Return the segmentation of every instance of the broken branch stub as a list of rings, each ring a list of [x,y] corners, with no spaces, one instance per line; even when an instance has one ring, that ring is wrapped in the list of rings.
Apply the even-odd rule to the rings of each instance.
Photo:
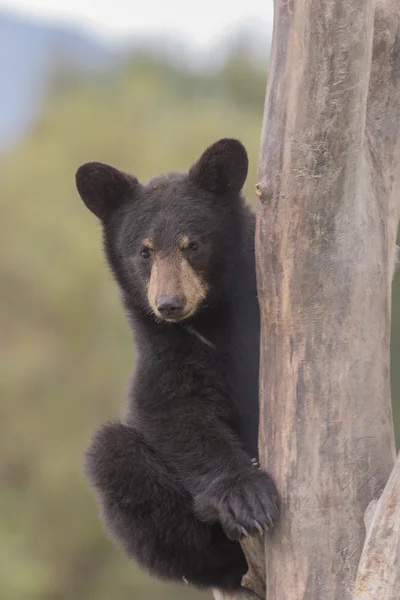
[[[353,600],[399,600],[400,596],[400,453],[394,468],[386,486],[373,511],[370,521],[365,542],[358,569]]]

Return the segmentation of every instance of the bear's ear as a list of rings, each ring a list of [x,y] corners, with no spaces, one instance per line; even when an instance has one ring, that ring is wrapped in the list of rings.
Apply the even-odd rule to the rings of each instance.
[[[245,149],[241,142],[235,139],[224,138],[216,142],[205,150],[201,156],[192,166],[189,171],[189,178],[204,189],[221,194],[232,192],[239,193],[245,182],[248,171],[248,157]]]
[[[97,162],[89,162],[79,167],[75,175],[77,189],[83,201],[89,210],[95,214],[99,219],[104,220],[120,203],[124,198],[133,193],[134,189],[138,184],[137,179],[109,165]]]

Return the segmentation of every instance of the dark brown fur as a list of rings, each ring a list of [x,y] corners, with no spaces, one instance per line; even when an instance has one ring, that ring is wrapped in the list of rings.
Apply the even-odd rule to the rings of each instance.
[[[258,407],[259,318],[254,263],[254,216],[240,194],[247,172],[247,154],[237,140],[221,140],[207,150],[186,174],[170,174],[141,185],[137,180],[106,165],[90,163],[77,170],[77,188],[88,207],[102,220],[106,256],[121,290],[136,341],[137,357],[124,423],[106,423],[93,437],[86,458],[86,472],[96,493],[106,526],[124,549],[146,569],[158,577],[180,580],[184,577],[193,585],[231,590],[238,588],[248,565],[238,540],[273,524],[278,514],[279,497],[271,477],[253,466],[252,459],[257,455]],[[177,318],[165,320],[157,307],[164,294],[182,298],[184,312]]]

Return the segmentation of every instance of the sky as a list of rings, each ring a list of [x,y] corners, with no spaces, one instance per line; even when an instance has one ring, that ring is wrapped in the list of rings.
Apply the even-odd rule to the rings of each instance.
[[[188,0],[0,0],[0,8],[36,16],[51,21],[60,21],[87,28],[109,40],[123,40],[134,33],[142,35],[162,33],[172,34],[177,33],[179,37],[201,47],[209,44],[239,23],[255,22],[260,26],[266,25],[270,30],[273,14],[273,0],[199,0],[195,3]]]

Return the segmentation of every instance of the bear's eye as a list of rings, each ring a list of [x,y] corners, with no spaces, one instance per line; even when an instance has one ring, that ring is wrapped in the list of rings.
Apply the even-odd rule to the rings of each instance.
[[[147,247],[143,247],[140,253],[143,259],[149,259],[151,255],[151,251],[150,248]]]
[[[191,242],[188,247],[188,249],[192,252],[197,252],[199,249],[199,244],[195,242]]]

